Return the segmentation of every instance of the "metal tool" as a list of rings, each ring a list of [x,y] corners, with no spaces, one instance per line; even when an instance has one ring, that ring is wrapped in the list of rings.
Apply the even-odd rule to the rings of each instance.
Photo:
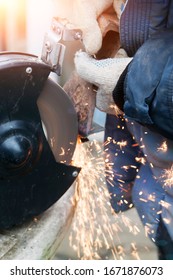
[[[62,39],[67,40],[68,38],[76,40],[75,35],[77,31],[72,30],[67,32],[65,26],[53,19],[51,31],[45,36],[41,58],[28,54],[22,53],[4,52],[0,53],[0,229],[7,228],[17,225],[42,213],[60,198],[64,194],[74,181],[80,172],[80,168],[71,165],[72,158],[76,145],[78,130],[77,116],[71,100],[60,86],[49,77],[50,72],[53,71],[60,75],[62,67],[64,52],[63,44],[58,42]]]
[[[47,64],[51,67],[52,71],[56,72],[60,76],[62,72],[62,66],[64,58],[65,50],[66,48],[63,42],[67,41],[82,40],[82,33],[80,29],[73,29],[70,25],[66,20],[66,19],[57,18],[53,18],[51,26],[51,30],[47,33],[45,34],[42,51],[41,59]]]

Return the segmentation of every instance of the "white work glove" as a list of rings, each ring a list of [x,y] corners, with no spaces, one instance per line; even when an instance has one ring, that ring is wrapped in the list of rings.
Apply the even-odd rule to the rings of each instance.
[[[122,0],[54,0],[55,6],[55,10],[54,12],[56,17],[66,18],[74,27],[82,30],[83,36],[82,36],[85,49],[86,52],[90,54],[96,54],[101,47],[103,38],[101,29],[97,20],[99,16],[111,6],[113,5],[115,12],[119,18],[120,11],[122,4],[126,1]]]
[[[78,51],[75,55],[74,59],[76,70],[79,76],[85,80],[98,87],[96,97],[96,107],[100,110],[107,113],[112,114],[116,114],[118,109],[115,104],[113,100],[112,93],[120,76],[126,67],[132,59],[127,56],[126,52],[122,49],[120,49],[117,54],[115,58],[110,58],[101,60],[97,60],[91,56],[84,52]]]

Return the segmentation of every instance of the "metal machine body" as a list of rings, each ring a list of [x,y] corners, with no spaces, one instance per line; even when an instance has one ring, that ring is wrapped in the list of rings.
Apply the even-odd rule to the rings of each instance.
[[[12,53],[6,52],[0,53],[0,229],[7,228],[17,225],[42,213],[60,198],[64,194],[74,181],[81,169],[70,165],[75,148],[78,134],[78,128],[76,112],[69,98],[62,88],[49,77],[50,72],[53,71],[60,75],[64,52],[62,45],[59,47],[58,42],[61,38],[56,39],[56,44],[49,42],[48,34],[46,36],[41,59],[33,55],[18,53]],[[53,61],[56,56],[57,62]]]

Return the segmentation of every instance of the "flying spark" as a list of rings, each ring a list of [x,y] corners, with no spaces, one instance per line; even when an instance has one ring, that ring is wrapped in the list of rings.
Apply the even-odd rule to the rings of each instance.
[[[157,150],[160,151],[167,152],[168,146],[167,148],[167,143],[165,140],[160,147],[159,146]]]
[[[173,187],[173,164],[170,169],[165,169],[163,174],[162,177],[162,178],[164,182],[164,187]]]
[[[129,220],[123,216],[123,218],[118,218],[118,214],[116,214],[111,207],[110,200],[110,195],[107,189],[106,184],[105,176],[109,176],[110,181],[113,174],[112,170],[113,164],[109,162],[109,158],[104,157],[103,146],[102,144],[94,140],[80,144],[78,143],[74,158],[74,164],[82,168],[80,173],[76,181],[76,192],[72,202],[76,206],[75,216],[73,221],[69,239],[70,245],[76,252],[78,258],[87,260],[92,259],[102,259],[102,255],[103,251],[110,255],[111,253],[113,259],[123,259],[125,250],[119,250],[117,243],[119,239],[119,235],[122,231],[121,225],[126,226],[132,234],[136,234],[139,232],[138,228]],[[107,139],[104,145],[107,145],[111,139]],[[108,165],[108,172],[105,172],[105,165]],[[129,204],[129,208],[133,207]],[[135,255],[138,258],[137,252]],[[109,257],[106,255],[105,259]]]

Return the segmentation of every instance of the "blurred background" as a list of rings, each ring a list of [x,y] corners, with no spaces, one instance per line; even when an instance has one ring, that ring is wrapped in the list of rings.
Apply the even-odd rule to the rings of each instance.
[[[39,0],[35,1],[31,0],[0,0],[0,47],[1,51],[17,51],[30,52],[36,54],[40,53],[41,46],[45,30],[49,27],[50,23],[53,13],[53,1],[47,0]]]

